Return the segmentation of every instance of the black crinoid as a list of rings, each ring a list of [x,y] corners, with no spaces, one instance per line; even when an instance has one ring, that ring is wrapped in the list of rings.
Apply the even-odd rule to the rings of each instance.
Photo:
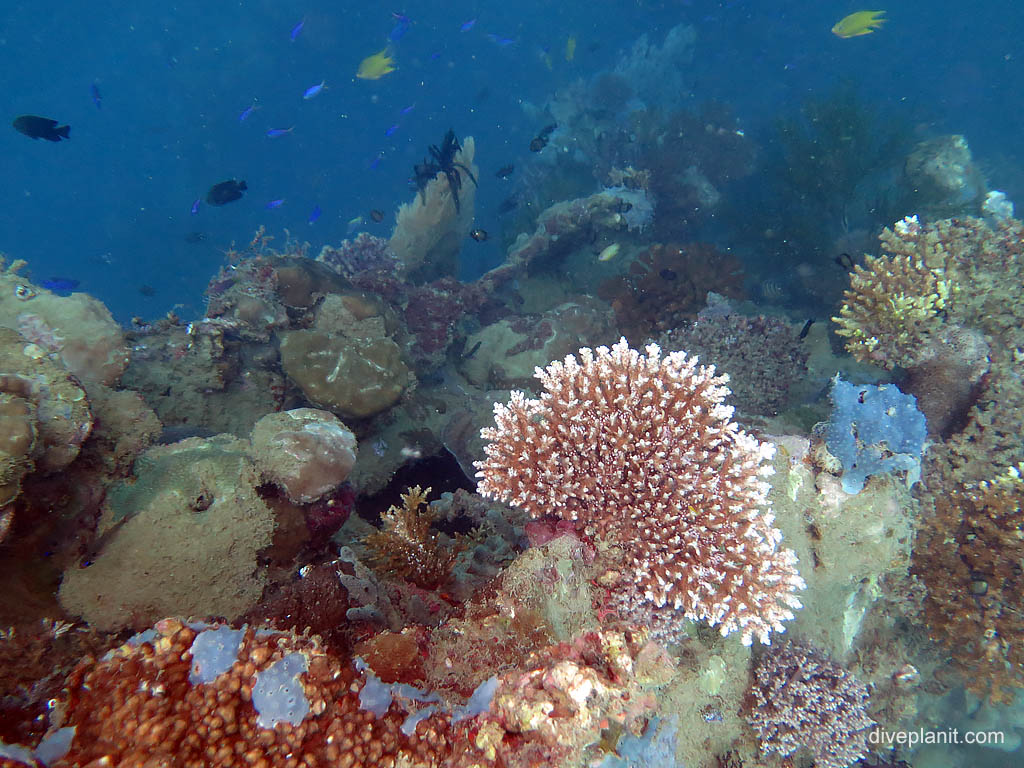
[[[456,153],[460,151],[462,147],[453,130],[449,128],[439,149],[435,144],[429,147],[430,159],[425,159],[422,163],[414,165],[414,180],[425,205],[425,192],[427,184],[439,174],[443,173],[448,180],[456,210],[460,211],[460,202],[458,192],[462,185],[461,171],[465,173],[476,187],[478,181],[466,165],[455,160]]]

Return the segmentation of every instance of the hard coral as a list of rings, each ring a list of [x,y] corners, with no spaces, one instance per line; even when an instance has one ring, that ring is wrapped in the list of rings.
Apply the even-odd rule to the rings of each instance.
[[[951,650],[956,664],[965,674],[967,689],[998,703],[1013,702],[1013,688],[1024,688],[1024,649],[1019,639],[1024,633],[1024,580],[1020,565],[1024,557],[1024,541],[1019,534],[1024,523],[1024,483],[1020,467],[1013,467],[996,480],[971,485],[951,494],[935,497],[932,516],[919,535],[924,538],[915,549],[914,570],[928,588],[925,609],[931,634]]]
[[[747,717],[758,736],[762,752],[788,756],[801,747],[811,750],[816,768],[847,768],[867,753],[867,733],[874,723],[867,714],[868,694],[867,687],[845,670],[815,650],[791,643],[765,653],[756,666],[750,691],[752,707]]]
[[[746,645],[756,636],[765,643],[800,604],[793,592],[803,587],[792,550],[780,548],[781,535],[764,507],[772,448],[739,429],[730,419],[733,408],[723,405],[727,380],[678,351],[662,359],[659,347],[649,344],[646,357],[631,349],[624,338],[612,348],[584,349],[536,373],[546,391],[538,401],[514,391],[509,405],[495,404],[496,427],[484,429],[487,459],[478,463],[479,493],[521,507],[534,517],[552,514],[580,523],[595,535],[621,547],[634,575],[623,600],[637,615],[663,608],[662,616],[676,632],[684,619],[707,620],[724,634],[739,630]]]

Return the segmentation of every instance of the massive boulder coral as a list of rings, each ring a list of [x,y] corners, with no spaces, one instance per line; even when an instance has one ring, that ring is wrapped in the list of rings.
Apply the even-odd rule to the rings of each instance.
[[[4,271],[0,272],[0,325],[17,330],[45,354],[55,355],[66,369],[87,385],[96,384],[113,385],[120,377],[128,362],[128,353],[123,332],[106,307],[98,300],[83,293],[60,296],[35,286],[19,273],[27,265],[22,261],[15,261]]]
[[[612,348],[584,349],[536,373],[545,390],[538,401],[514,391],[509,404],[495,404],[496,426],[482,430],[487,458],[478,464],[479,493],[525,509],[533,517],[554,514],[623,549],[629,589],[622,598],[630,612],[678,633],[685,618],[719,625],[722,635],[739,630],[746,645],[756,636],[764,643],[801,604],[794,593],[803,587],[792,550],[780,548],[781,535],[765,507],[773,448],[739,429],[730,419],[733,408],[724,405],[726,379],[680,351],[662,358],[660,349],[652,343],[643,356],[622,340]]]
[[[275,515],[255,491],[261,479],[246,451],[248,444],[225,435],[207,439],[194,438],[170,445],[151,448],[136,461],[134,477],[110,490],[94,554],[66,569],[58,597],[67,612],[84,617],[94,628],[110,631],[151,621],[168,614],[238,616],[259,599],[268,576],[257,560],[257,553],[269,545],[275,525]]]
[[[256,423],[250,435],[251,455],[264,478],[281,488],[292,502],[302,504],[316,501],[336,488],[347,479],[356,461],[356,437],[334,414],[314,409],[301,408],[266,415]]]
[[[65,468],[76,458],[82,445],[90,433],[93,421],[85,391],[60,363],[52,359],[40,348],[12,330],[0,326],[0,466],[0,507],[15,499],[19,494],[21,480],[31,472],[52,473]]]

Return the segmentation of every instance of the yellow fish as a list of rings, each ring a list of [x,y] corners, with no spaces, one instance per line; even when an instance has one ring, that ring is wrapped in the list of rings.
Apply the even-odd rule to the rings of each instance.
[[[849,38],[869,34],[884,24],[886,20],[883,16],[886,11],[871,11],[866,10],[853,13],[841,19],[831,29],[832,33],[841,38]]]
[[[379,52],[367,57],[361,61],[356,74],[357,79],[376,80],[396,70],[395,62],[391,57],[389,49],[385,48]]]
[[[620,250],[620,243],[613,243],[602,250],[596,259],[600,262],[606,262],[616,257]]]
[[[566,42],[565,55],[565,60],[568,62],[572,62],[574,58],[577,42],[575,36],[569,36]]]

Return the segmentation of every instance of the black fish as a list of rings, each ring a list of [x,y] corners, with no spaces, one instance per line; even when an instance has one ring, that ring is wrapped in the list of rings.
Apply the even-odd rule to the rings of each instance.
[[[804,325],[798,336],[798,340],[803,340],[807,336],[810,329],[814,322],[815,322],[815,318],[812,317],[807,320]]]
[[[850,254],[844,252],[838,255],[834,260],[836,264],[845,270],[850,271],[854,266],[854,262]]]
[[[35,139],[44,139],[55,142],[69,138],[70,125],[59,126],[57,120],[31,115],[24,115],[16,118],[12,124],[15,129],[25,135]]]
[[[471,238],[478,242],[482,242],[487,240],[489,236],[486,230],[480,229],[473,229],[470,233]]]
[[[206,202],[211,205],[216,206],[221,206],[242,198],[243,192],[247,190],[247,183],[243,180],[237,180],[231,179],[214,185],[210,189],[206,197]]]
[[[138,289],[140,294],[147,297],[151,297],[155,296],[156,292],[155,288],[152,285],[144,284],[140,285]]]
[[[374,222],[379,223],[383,220],[384,216],[384,212],[378,209],[374,209],[370,211],[370,217]]]
[[[547,146],[548,140],[546,136],[541,136],[539,135],[531,140],[529,146],[530,152],[539,152]]]
[[[186,234],[184,237],[185,242],[192,244],[198,244],[204,242],[207,238],[205,233],[198,231],[193,231]]]
[[[674,280],[677,278],[677,274],[675,271],[668,268],[663,268],[665,269],[660,270],[659,275],[662,279],[667,280]]]
[[[511,212],[517,208],[519,203],[516,197],[512,196],[504,200],[499,206],[497,210],[498,215],[500,215]]]
[[[511,176],[514,171],[514,164],[509,164],[500,168],[496,171],[495,176],[502,179],[506,179]]]

